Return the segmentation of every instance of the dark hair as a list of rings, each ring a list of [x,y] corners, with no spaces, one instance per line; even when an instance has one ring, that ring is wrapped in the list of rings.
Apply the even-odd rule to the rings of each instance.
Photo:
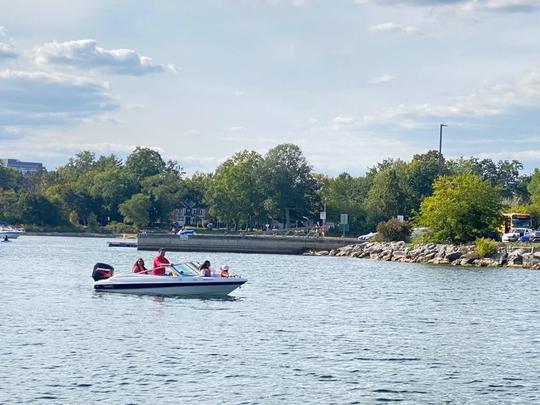
[[[211,263],[209,262],[211,261],[205,260],[201,266],[200,265],[199,269],[208,268],[209,268]]]

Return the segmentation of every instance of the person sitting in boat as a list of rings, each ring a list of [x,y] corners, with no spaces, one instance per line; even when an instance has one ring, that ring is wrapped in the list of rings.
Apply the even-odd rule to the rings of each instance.
[[[210,261],[206,260],[207,261],[204,261],[202,265],[199,266],[200,276],[203,277],[211,277],[211,273],[210,266],[211,265]]]
[[[227,278],[230,276],[229,273],[229,266],[227,265],[222,265],[220,268],[220,277]]]
[[[9,242],[8,235],[6,235],[8,234],[4,235],[3,242]]]
[[[149,270],[145,268],[144,260],[141,258],[139,258],[135,263],[132,268],[132,272],[135,273],[145,273]]]
[[[153,262],[152,275],[165,275],[166,273],[166,266],[171,264],[171,262],[165,257],[166,251],[165,249],[161,248],[160,248],[158,252],[158,255],[154,258]]]

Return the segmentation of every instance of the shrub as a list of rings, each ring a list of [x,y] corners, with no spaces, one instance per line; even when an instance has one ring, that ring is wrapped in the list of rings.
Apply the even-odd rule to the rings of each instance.
[[[478,238],[475,240],[476,252],[479,257],[485,257],[490,256],[497,252],[498,245],[497,242],[491,239],[485,238]]]
[[[403,222],[393,218],[386,222],[382,222],[378,224],[377,229],[377,239],[381,241],[408,241],[411,233],[411,225],[407,222]]]
[[[135,226],[117,222],[112,222],[106,226],[106,229],[114,233],[125,234],[134,234],[138,233],[138,228]]]

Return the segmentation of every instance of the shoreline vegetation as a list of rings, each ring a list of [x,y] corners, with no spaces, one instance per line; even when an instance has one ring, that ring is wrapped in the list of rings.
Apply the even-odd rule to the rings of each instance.
[[[461,245],[428,243],[412,245],[402,242],[366,242],[350,245],[329,251],[311,251],[303,254],[307,256],[330,256],[360,258],[365,258],[383,261],[390,261],[406,263],[440,264],[467,267],[499,267],[520,268],[540,270],[540,251],[536,251],[536,247],[530,247],[498,246],[493,252],[483,257],[478,254],[477,247],[473,245]]]
[[[203,230],[225,229],[229,232],[293,231],[300,229],[327,236],[364,235],[377,231],[383,241],[408,241],[414,228],[424,228],[430,230],[419,243],[440,243],[463,244],[486,238],[497,238],[506,212],[528,214],[536,228],[540,222],[540,169],[536,168],[531,174],[522,173],[524,165],[518,161],[465,158],[447,159],[434,150],[412,156],[410,161],[387,159],[366,170],[363,175],[353,176],[345,172],[334,177],[316,172],[296,144],[279,144],[263,155],[253,151],[240,151],[209,173],[196,173],[188,177],[177,160],[165,161],[158,151],[138,146],[124,160],[113,155],[99,157],[89,151],[82,151],[54,170],[22,174],[13,169],[0,166],[0,221],[23,226],[27,232],[55,232],[74,234],[132,234],[147,229],[165,232],[191,227],[201,234]]]

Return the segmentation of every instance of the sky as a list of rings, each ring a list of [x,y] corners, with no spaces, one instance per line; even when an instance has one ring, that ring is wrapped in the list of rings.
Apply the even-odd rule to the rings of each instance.
[[[188,173],[212,171],[236,152],[247,149],[263,154],[280,143],[296,143],[317,172],[334,175],[345,171],[360,176],[370,167],[387,158],[410,160],[416,154],[439,148],[439,124],[447,124],[443,132],[443,153],[447,158],[468,157],[520,160],[528,173],[540,163],[540,0],[185,0],[181,1],[75,0],[0,0],[0,157],[42,162],[51,171],[83,149],[102,155],[115,154],[124,158],[138,145],[158,150],[164,158],[177,160]]]

